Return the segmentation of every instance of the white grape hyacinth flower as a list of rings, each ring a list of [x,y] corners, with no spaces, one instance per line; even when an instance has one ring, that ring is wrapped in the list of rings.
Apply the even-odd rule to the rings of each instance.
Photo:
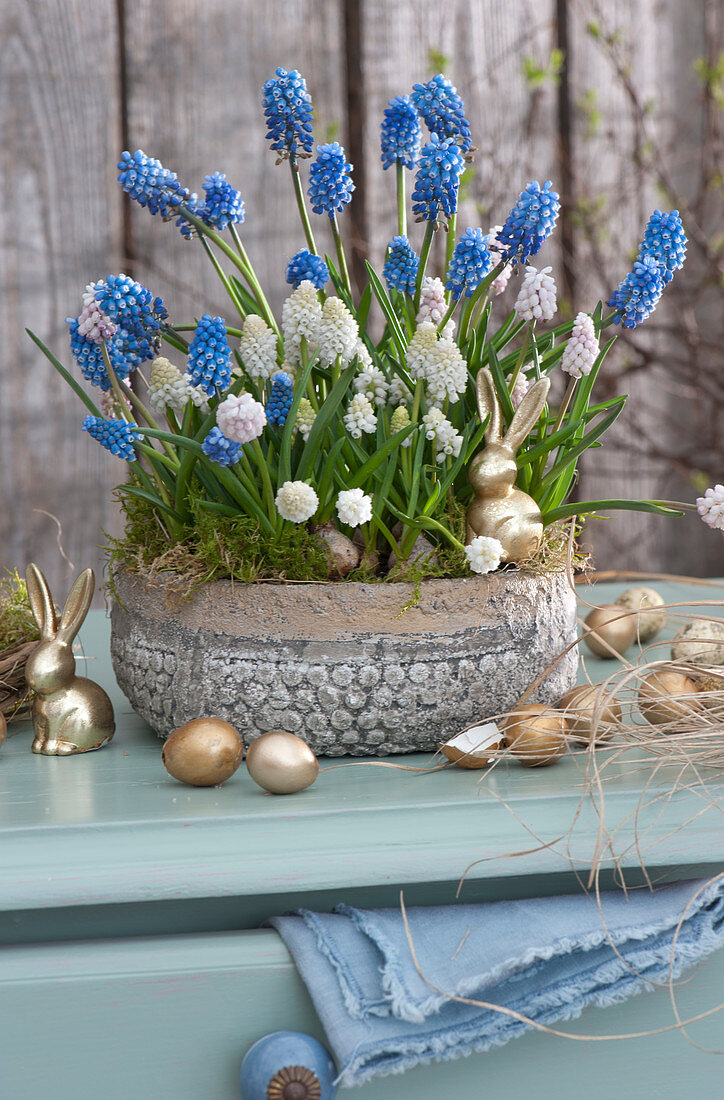
[[[467,365],[456,343],[450,338],[443,336],[432,350],[426,364],[427,399],[437,405],[442,405],[446,400],[455,403],[466,388],[468,377]]]
[[[347,366],[358,352],[359,330],[356,320],[340,298],[330,297],[325,300],[318,329],[319,362],[331,366],[339,358],[343,366]]]
[[[303,396],[300,401],[294,426],[301,435],[303,440],[307,441],[313,425],[316,418],[316,414],[310,400]]]
[[[488,573],[497,569],[501,564],[504,551],[501,542],[495,538],[484,536],[476,536],[465,548],[465,554],[472,572],[480,574]]]
[[[531,387],[533,383],[521,372],[518,376],[510,392],[511,402],[514,409],[518,408],[521,402]],[[508,385],[510,389],[511,375],[507,379]]]
[[[439,408],[432,408],[423,418],[423,422],[426,438],[434,442],[437,462],[442,462],[447,457],[459,457],[463,438],[454,428]]]
[[[703,496],[696,499],[697,510],[704,523],[712,528],[724,531],[724,485],[718,484],[713,487],[707,488]]]
[[[361,487],[349,490],[342,491],[338,494],[336,505],[337,513],[341,522],[351,527],[357,527],[370,521],[372,517],[372,499],[370,495],[365,494]]]
[[[243,363],[246,374],[251,378],[269,379],[278,369],[277,356],[277,336],[260,315],[250,314],[246,319],[239,342],[239,355]],[[238,373],[240,368],[234,367],[234,374]]]
[[[249,443],[260,436],[267,421],[264,406],[247,393],[243,393],[237,396],[230,393],[219,405],[216,411],[216,417],[218,426],[226,438],[242,444]]]
[[[344,424],[352,438],[359,439],[364,434],[373,434],[377,427],[377,417],[369,399],[364,393],[356,393],[349,405],[348,410],[343,417]]]
[[[427,320],[418,324],[406,350],[406,365],[411,378],[415,380],[425,380],[428,361],[437,344],[437,331],[435,325]]]
[[[305,522],[313,517],[319,506],[319,501],[316,491],[309,485],[302,481],[285,481],[277,492],[275,502],[277,510],[283,519],[297,524]]]
[[[396,406],[401,405],[411,400],[412,396],[412,392],[408,386],[398,375],[394,375],[389,385],[388,398],[390,404]]]
[[[422,280],[418,312],[416,318],[416,323],[429,322],[436,327],[440,324],[448,308],[445,296],[445,288],[443,282],[438,278],[426,276]]]
[[[498,235],[503,231],[503,225],[495,225],[490,227],[489,233],[486,238],[487,243],[492,247],[494,258],[493,266],[497,266],[501,257],[501,253],[497,249],[506,250],[506,246],[501,244],[498,239]],[[508,285],[512,272],[512,265],[508,264],[496,277],[490,285],[490,292],[493,296],[497,296],[504,292]]]
[[[386,404],[390,386],[382,370],[371,363],[363,369],[355,376],[353,384],[356,392],[364,393],[376,406],[381,407]]]
[[[288,363],[295,367],[301,360],[301,347],[302,339],[306,339],[309,353],[313,354],[317,348],[319,340],[319,333],[322,317],[322,310],[315,287],[309,280],[304,280],[282,304],[282,328],[285,350],[285,357]]]
[[[188,378],[180,372],[176,366],[163,356],[158,356],[152,362],[149,380],[148,400],[153,412],[162,413],[168,408],[174,411],[179,411],[183,410],[189,398],[189,385]]]
[[[538,271],[534,266],[528,266],[515,303],[514,309],[519,320],[538,321],[551,321],[557,309],[557,292],[555,282],[551,274],[552,268],[549,266]]]
[[[108,339],[116,334],[117,326],[101,309],[95,295],[96,287],[101,284],[91,282],[87,285],[82,297],[82,310],[78,317],[78,332],[91,342],[98,344],[104,339]]]
[[[589,375],[595,363],[599,353],[599,343],[596,336],[594,323],[591,317],[584,312],[579,312],[575,319],[571,335],[564,349],[560,364],[561,370],[567,373],[573,378],[579,379],[583,376]]]

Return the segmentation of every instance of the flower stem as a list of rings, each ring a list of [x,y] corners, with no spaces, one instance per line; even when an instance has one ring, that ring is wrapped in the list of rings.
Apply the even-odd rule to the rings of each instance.
[[[317,249],[305,202],[298,165],[295,156],[290,156],[289,161],[296,200],[305,235],[310,249],[313,254],[317,255]]]
[[[414,310],[416,315],[419,308],[420,298],[422,282],[424,277],[427,266],[433,238],[436,226],[434,221],[428,221],[426,227],[420,258],[418,269],[414,302]]]
[[[459,299],[453,299],[451,302],[446,312],[438,326],[438,332],[442,333],[445,327],[450,320],[458,304]]]
[[[457,217],[457,210],[449,217],[447,225],[445,266],[445,273],[444,278],[447,278],[447,273],[449,269],[455,245]],[[449,297],[450,292],[448,291],[446,296]]]
[[[578,379],[572,376],[570,379],[559,409],[554,428],[550,434],[553,434],[559,430],[562,425],[564,419],[567,412],[575,390],[577,385]]]
[[[405,188],[404,165],[398,160],[396,167],[397,201],[398,229],[398,235],[407,236]]]
[[[262,311],[264,318],[272,329],[279,335],[279,330],[265,295],[234,224],[230,225],[231,235],[237,250],[247,270],[247,280]]]
[[[511,393],[526,359],[530,348],[535,324],[535,320],[530,320],[527,325],[527,331],[525,340],[521,348],[515,368],[509,382],[509,390]]]
[[[254,457],[261,476],[265,500],[267,508],[267,513],[271,522],[275,523],[278,514],[276,510],[274,491],[271,482],[267,461],[262,451],[258,438],[252,441],[252,448]]]
[[[224,272],[212,250],[210,245],[205,237],[201,235],[200,240],[216,272],[228,294],[232,302],[242,319],[246,318],[246,312],[240,299],[235,289]]]
[[[340,275],[351,301],[352,295],[351,284],[343,245],[335,211],[329,216],[336,248],[338,261],[340,269]]]

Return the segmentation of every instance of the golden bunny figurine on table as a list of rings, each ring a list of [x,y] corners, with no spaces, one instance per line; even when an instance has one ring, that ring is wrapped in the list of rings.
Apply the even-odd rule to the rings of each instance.
[[[482,368],[477,375],[477,402],[482,423],[489,419],[485,432],[486,447],[471,460],[468,476],[476,497],[468,507],[466,521],[468,546],[477,535],[498,539],[503,548],[502,561],[516,562],[531,558],[540,547],[543,531],[542,515],[535,501],[526,493],[514,487],[518,471],[516,460],[517,451],[535,425],[546,402],[551,380],[545,377],[537,380],[523,398],[506,433],[502,434],[502,416],[493,378],[488,368]]]
[[[33,703],[32,715],[35,734],[31,751],[47,755],[70,755],[99,748],[112,738],[115,728],[112,704],[104,690],[93,681],[75,675],[75,661],[72,644],[85,618],[92,599],[95,583],[93,570],[89,568],[83,571],[73,584],[58,622],[51,594],[47,582],[38,567],[31,563],[26,569],[26,580],[29,602],[40,631],[40,642],[27,659],[25,673],[28,684],[36,693]]]

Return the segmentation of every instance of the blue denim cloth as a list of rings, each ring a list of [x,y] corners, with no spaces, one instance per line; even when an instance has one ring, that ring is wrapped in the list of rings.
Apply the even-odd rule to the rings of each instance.
[[[340,904],[330,915],[303,910],[267,921],[281,934],[309,990],[339,1066],[339,1084],[347,1087],[364,1083],[375,1076],[402,1072],[420,1063],[444,1060],[503,1044],[531,1027],[497,1011],[450,1000],[450,994],[504,1006],[545,1025],[577,1017],[587,1005],[608,1006],[666,982],[724,943],[724,876],[711,883],[687,882],[648,891],[602,893],[601,908],[587,894],[484,904],[409,909],[408,916],[411,937],[425,981],[416,970],[400,910],[364,911]],[[673,968],[671,954],[676,929],[687,910],[677,937]]]

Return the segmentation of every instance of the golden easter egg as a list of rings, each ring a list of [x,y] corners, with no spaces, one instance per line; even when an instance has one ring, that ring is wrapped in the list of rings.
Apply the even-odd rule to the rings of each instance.
[[[688,717],[693,717],[692,712],[697,710],[699,705],[694,697],[697,693],[697,687],[693,680],[684,673],[673,669],[659,668],[649,673],[641,682],[638,693],[639,708],[645,719],[651,724],[663,724],[677,722]]]
[[[623,654],[634,642],[636,635],[635,616],[627,615],[622,607],[612,604],[594,608],[585,619],[585,625],[594,632],[584,635],[584,642],[590,651],[599,658],[610,659]]]
[[[263,734],[251,743],[247,751],[246,763],[249,774],[255,783],[270,793],[282,795],[296,793],[310,786],[316,780],[319,770],[318,760],[304,740],[287,731],[275,730]]]
[[[0,748],[4,742],[6,738],[7,732],[7,725],[6,720],[4,716],[0,710]]]
[[[638,610],[638,615],[634,617],[635,629],[635,635],[642,644],[646,644],[654,639],[660,632],[666,624],[666,617],[664,613],[655,609],[665,607],[665,602],[662,596],[653,588],[642,586],[628,588],[617,597],[615,604],[629,610]]]
[[[165,742],[162,752],[162,762],[171,776],[183,783],[196,786],[216,786],[228,780],[238,768],[243,758],[243,741],[234,727],[224,720],[212,716],[192,720],[177,728]]]
[[[461,768],[474,770],[483,768],[489,764],[503,743],[503,734],[494,723],[488,722],[471,727],[462,731],[440,746],[441,750],[447,759]]]
[[[563,715],[552,708],[537,704],[523,704],[515,707],[506,720],[504,730],[506,743],[515,757],[520,763],[533,767],[546,766],[556,762],[565,751],[567,728]]]
[[[622,713],[620,705],[612,698],[605,698],[601,686],[584,684],[574,687],[564,694],[558,705],[564,716],[570,734],[578,742],[588,744],[593,738],[597,743],[606,740],[614,734]]]

